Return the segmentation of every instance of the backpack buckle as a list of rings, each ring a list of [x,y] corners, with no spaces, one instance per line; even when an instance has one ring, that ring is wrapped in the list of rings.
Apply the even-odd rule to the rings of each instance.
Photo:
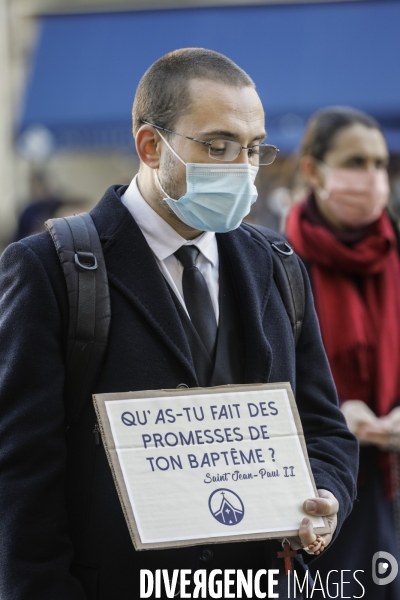
[[[278,247],[275,243],[271,243],[272,248],[274,248],[274,250],[283,255],[288,256],[292,255],[294,253],[293,249],[289,244],[285,242],[281,242],[286,249],[287,247],[287,250],[286,251]]]
[[[79,251],[75,253],[74,259],[79,268],[86,270],[96,270],[98,267],[97,259],[94,254],[90,252],[85,252]]]

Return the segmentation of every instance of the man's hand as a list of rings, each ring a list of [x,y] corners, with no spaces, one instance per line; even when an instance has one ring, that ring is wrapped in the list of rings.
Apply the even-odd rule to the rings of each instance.
[[[318,490],[319,497],[306,500],[303,505],[304,510],[311,515],[316,516],[323,516],[327,517],[328,522],[330,529],[330,533],[319,536],[324,541],[325,547],[329,544],[336,529],[337,523],[337,515],[339,507],[339,503],[332,493],[323,489]],[[299,537],[293,538],[289,538],[289,542],[292,549],[297,550],[303,547],[307,549],[309,545],[314,543],[317,538],[313,531],[313,525],[310,519],[304,517],[299,529]],[[321,543],[317,546],[311,551],[312,554],[321,549]]]

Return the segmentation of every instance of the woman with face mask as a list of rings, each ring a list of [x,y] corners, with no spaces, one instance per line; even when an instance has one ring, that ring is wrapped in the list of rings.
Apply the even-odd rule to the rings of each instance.
[[[301,149],[300,168],[310,190],[306,199],[292,209],[287,221],[287,237],[307,266],[311,279],[322,336],[345,418],[350,429],[359,439],[361,447],[358,500],[332,548],[312,565],[311,570],[320,574],[325,583],[328,571],[349,569],[343,589],[343,597],[363,597],[373,600],[400,599],[400,576],[386,585],[375,585],[371,570],[373,554],[384,550],[400,560],[396,543],[393,496],[396,492],[395,459],[388,451],[396,440],[396,432],[400,432],[400,359],[400,266],[397,228],[386,210],[389,194],[387,170],[388,152],[385,140],[378,123],[368,115],[350,108],[335,107],[323,110],[313,116],[308,124]],[[386,568],[378,565],[378,577],[385,577],[391,570],[386,562]],[[364,570],[356,575],[365,588],[365,596],[361,596],[362,589],[351,573],[357,570]]]

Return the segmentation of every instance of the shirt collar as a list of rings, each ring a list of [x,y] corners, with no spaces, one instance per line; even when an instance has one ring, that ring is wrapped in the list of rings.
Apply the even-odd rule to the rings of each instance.
[[[147,242],[154,253],[160,261],[163,261],[184,245],[195,245],[206,259],[214,266],[218,263],[218,251],[214,232],[205,232],[195,239],[188,241],[177,233],[161,216],[156,213],[144,199],[138,187],[137,178],[137,174],[121,198],[122,203],[126,206],[140,228]]]

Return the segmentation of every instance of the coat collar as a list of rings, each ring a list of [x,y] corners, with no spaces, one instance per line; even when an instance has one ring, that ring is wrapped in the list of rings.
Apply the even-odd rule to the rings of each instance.
[[[120,199],[127,187],[115,185],[109,188],[100,202],[91,212],[92,217],[100,236],[110,281],[124,293],[186,368],[192,377],[192,385],[197,385],[197,380],[186,336],[169,291],[152,253],[140,229]],[[224,234],[217,234],[218,242],[225,251],[238,297],[246,339],[246,383],[267,382],[272,364],[272,352],[264,333],[263,317],[271,289],[273,273],[272,259],[268,251],[242,227],[234,231]]]

